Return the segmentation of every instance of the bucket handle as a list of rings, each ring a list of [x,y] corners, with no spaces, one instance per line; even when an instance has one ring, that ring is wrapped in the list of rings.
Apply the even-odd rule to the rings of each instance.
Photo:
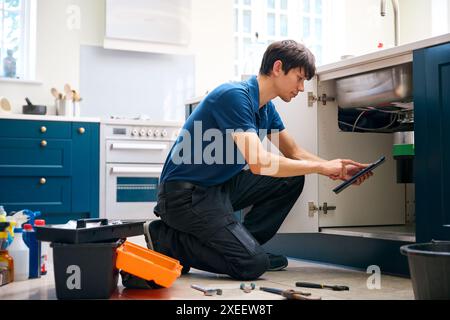
[[[96,218],[92,218],[94,219],[81,219],[77,220],[77,224],[76,228],[78,229],[82,228],[86,228],[86,224],[89,223],[93,223],[100,222],[102,226],[103,225],[107,225],[108,223],[108,219]]]

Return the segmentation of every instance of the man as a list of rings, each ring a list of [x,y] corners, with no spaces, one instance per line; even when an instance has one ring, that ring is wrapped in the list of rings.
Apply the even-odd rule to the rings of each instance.
[[[215,273],[226,274],[235,279],[244,280],[256,279],[267,271],[283,269],[289,264],[284,256],[265,253],[261,246],[274,236],[301,193],[304,185],[304,175],[316,173],[335,179],[347,179],[367,166],[353,161],[339,159],[327,161],[301,148],[288,133],[271,100],[278,97],[287,103],[304,90],[304,80],[310,80],[315,74],[315,60],[313,54],[304,46],[294,41],[288,40],[271,44],[264,55],[259,75],[241,83],[229,83],[219,86],[204,99],[185,123],[182,134],[178,138],[167,159],[161,176],[157,205],[153,212],[162,219],[144,224],[144,230],[149,248],[179,260],[183,266],[183,274],[191,267]],[[265,136],[278,147],[283,156],[268,152],[260,142]],[[242,223],[235,217],[234,212],[252,206]],[[357,185],[362,183],[370,174],[358,179]]]

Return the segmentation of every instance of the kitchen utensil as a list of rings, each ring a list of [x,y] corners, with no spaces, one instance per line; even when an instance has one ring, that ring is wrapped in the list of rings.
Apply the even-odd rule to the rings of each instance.
[[[60,96],[62,96],[58,91],[56,88],[51,88],[51,94],[56,98],[54,99],[59,99]]]
[[[44,105],[35,105],[27,98],[25,98],[27,105],[24,105],[23,108],[23,114],[41,115],[45,115],[47,111],[47,107]]]
[[[4,97],[0,97],[0,114],[3,113],[11,113],[11,109],[12,111],[11,105],[8,99]]]

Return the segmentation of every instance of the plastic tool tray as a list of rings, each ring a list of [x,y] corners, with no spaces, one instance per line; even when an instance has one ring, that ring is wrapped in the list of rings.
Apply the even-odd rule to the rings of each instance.
[[[170,287],[173,283],[181,274],[182,267],[179,261],[154,251],[136,245],[127,241],[117,249],[117,255],[116,266],[117,268],[148,281],[153,281],[157,284],[166,288]]]
[[[83,243],[112,242],[129,237],[143,235],[143,224],[146,222],[142,220],[112,220],[110,221],[106,219],[81,219],[83,220],[71,221],[64,225],[36,226],[36,238],[41,241],[57,243],[78,244]]]

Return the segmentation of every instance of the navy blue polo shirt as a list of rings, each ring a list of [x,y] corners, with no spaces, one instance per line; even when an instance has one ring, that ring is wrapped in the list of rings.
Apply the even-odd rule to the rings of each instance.
[[[204,98],[187,120],[182,129],[166,160],[160,180],[161,183],[169,181],[185,181],[206,187],[221,184],[238,174],[246,165],[245,160],[233,140],[231,135],[233,131],[257,132],[261,140],[273,130],[283,131],[285,127],[272,101],[259,109],[259,86],[255,75],[247,81],[223,84],[215,89]]]

